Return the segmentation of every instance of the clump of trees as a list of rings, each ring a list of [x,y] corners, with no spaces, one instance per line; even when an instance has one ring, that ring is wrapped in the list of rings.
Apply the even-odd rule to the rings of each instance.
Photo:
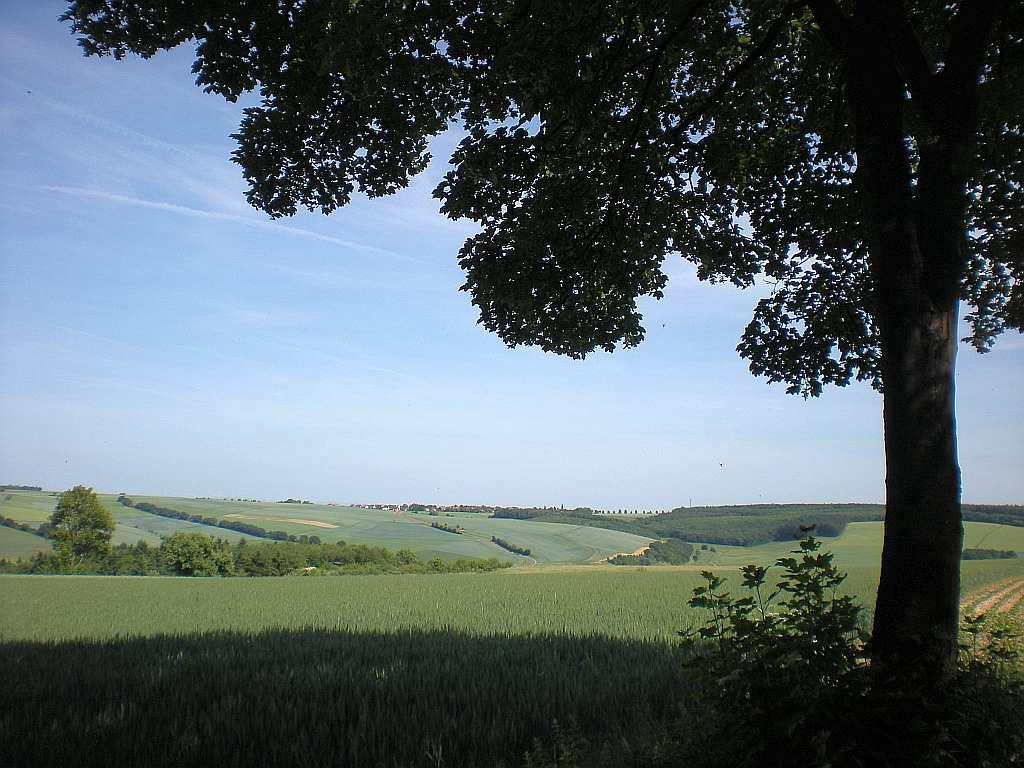
[[[674,765],[696,764],[713,768],[759,768],[766,765],[807,766],[1011,765],[1018,759],[1023,742],[1018,705],[1024,690],[1019,651],[1006,642],[1007,634],[991,627],[988,647],[962,642],[957,666],[944,690],[938,690],[924,674],[904,678],[899,686],[870,659],[861,607],[840,588],[847,577],[834,566],[832,553],[821,551],[821,543],[807,532],[795,551],[768,567],[749,565],[742,568],[739,590],[712,572],[702,572],[704,583],[694,589],[689,605],[702,611],[705,619],[698,628],[680,633],[691,653],[689,694],[683,699],[677,742],[668,748]],[[983,617],[963,622],[961,638],[966,640],[988,621]],[[769,571],[782,571],[775,584],[769,584]]]
[[[60,495],[55,509],[49,520],[51,534],[58,557],[67,562],[73,563],[90,558],[109,554],[115,525],[112,515],[102,504],[92,489],[81,484]]]
[[[671,538],[738,546],[751,546],[776,541],[794,541],[800,538],[801,530],[813,526],[819,536],[832,537],[841,535],[850,522],[871,522],[884,520],[885,507],[877,504],[759,504],[712,507],[678,507],[667,513],[655,516],[630,518],[591,514],[583,508],[575,510],[543,509],[513,509],[496,511],[493,516],[599,527],[661,539]],[[1024,526],[1024,508],[1019,505],[977,505],[963,505],[963,520]]]
[[[445,523],[435,522],[431,523],[431,527],[448,533],[461,535],[465,532],[461,526],[451,526]]]
[[[50,538],[52,533],[49,523],[44,523],[37,527],[27,523],[19,521],[0,515],[0,526],[3,526],[35,535],[45,538]]]
[[[491,541],[498,546],[510,552],[524,556],[530,556],[532,550],[509,542],[501,538],[492,536]]]
[[[198,532],[178,532],[165,539],[160,549],[161,560],[167,570],[176,575],[195,576],[222,576],[231,575],[234,569],[234,560],[229,547],[224,540],[215,539]]]
[[[142,542],[130,545],[124,544],[72,561],[58,553],[36,553],[29,561],[0,562],[0,572],[34,574],[159,575],[186,576],[238,576],[263,577],[305,574],[408,574],[486,572],[510,566],[497,558],[443,560],[437,557],[423,562],[412,550],[404,549],[395,552],[385,548],[343,542],[250,542],[243,539],[234,544],[199,532],[179,532],[165,538],[158,547]]]
[[[494,507],[489,509],[492,518],[528,520],[557,518],[559,522],[570,518],[575,522],[578,518],[588,519],[594,516],[594,509],[587,507],[579,507],[567,510],[561,507],[529,507],[525,508],[515,507]]]
[[[965,560],[1013,559],[1018,557],[1018,553],[1013,550],[1001,550],[981,548],[968,548],[963,551],[961,558]]]
[[[690,562],[694,549],[693,545],[687,542],[676,539],[669,539],[660,541],[655,541],[640,555],[624,554],[609,558],[608,562],[614,565],[682,565]]]

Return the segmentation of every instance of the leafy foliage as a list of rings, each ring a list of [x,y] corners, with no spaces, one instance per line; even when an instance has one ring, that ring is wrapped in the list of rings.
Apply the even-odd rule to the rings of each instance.
[[[231,574],[233,567],[230,551],[226,543],[195,532],[178,532],[166,539],[161,546],[161,553],[165,566],[173,573],[189,576],[222,576]]]
[[[682,541],[672,539],[652,542],[641,555],[622,554],[609,558],[608,562],[614,565],[652,565],[656,564],[679,565],[690,562],[694,549],[692,544]]]
[[[894,668],[870,661],[858,620],[860,609],[852,598],[837,591],[846,577],[833,567],[831,554],[820,552],[820,542],[808,535],[794,554],[775,563],[784,573],[773,589],[766,586],[767,567],[744,566],[741,598],[729,593],[722,578],[704,571],[705,585],[696,588],[689,604],[706,612],[704,625],[684,634],[696,650],[691,662],[699,692],[690,700],[678,725],[675,761],[710,766],[832,766],[846,768],[928,765],[955,767],[1010,765],[1024,756],[1024,731],[1018,715],[1019,698],[1024,691],[1024,660],[1014,634],[998,623],[985,637],[986,617],[966,616],[962,664],[945,687],[937,687],[917,669]],[[987,646],[979,652],[982,636]]]
[[[491,541],[498,546],[508,551],[527,557],[531,555],[531,549],[514,544],[501,538],[492,536]]]
[[[461,526],[451,526],[445,523],[437,522],[431,523],[431,528],[454,534],[461,535],[465,532]]]
[[[22,522],[0,515],[0,525],[44,538],[49,538],[51,531],[49,523],[45,523],[37,527],[27,523]]]
[[[510,563],[496,559],[459,558],[448,560],[436,558],[424,563],[410,550],[391,551],[386,548],[347,543],[340,541],[327,544],[304,542],[268,542],[250,543],[243,539],[233,545],[198,532],[178,532],[164,540],[158,548],[142,542],[133,545],[121,544],[102,556],[71,562],[62,556],[39,552],[27,561],[6,562],[0,559],[0,573],[130,575],[223,576],[247,576],[258,577],[300,574],[464,573],[493,571],[508,567]]]
[[[460,261],[482,324],[510,345],[529,344],[572,356],[639,343],[644,334],[637,298],[663,296],[666,258],[679,253],[703,279],[749,286],[759,277],[773,284],[772,295],[760,301],[738,347],[754,371],[805,395],[818,395],[824,385],[879,380],[879,344],[864,186],[857,182],[856,120],[847,89],[855,65],[842,40],[868,38],[900,57],[909,114],[899,128],[909,149],[911,174],[926,168],[944,98],[956,101],[955,81],[940,68],[970,48],[958,43],[977,8],[919,0],[881,11],[890,40],[841,2],[776,3],[765,0],[580,4],[571,0],[532,4],[501,0],[416,3],[386,2],[187,3],[170,0],[71,0],[65,14],[87,55],[151,55],[189,41],[198,42],[194,71],[202,88],[232,100],[258,90],[261,102],[245,110],[234,155],[249,183],[248,200],[273,216],[291,215],[301,207],[329,212],[347,203],[356,189],[372,197],[400,190],[429,163],[428,140],[459,119],[465,133],[436,192],[448,217],[472,219],[481,229],[461,248]],[[962,291],[975,346],[985,350],[1004,327],[1024,327],[1020,264],[1024,45],[1020,12],[999,14],[982,59],[978,117],[967,176],[971,193],[959,235],[968,232]]]
[[[79,485],[60,495],[55,509],[48,523],[56,550],[66,561],[73,562],[86,558],[108,555],[115,525],[112,515],[101,503],[92,489]]]
[[[963,551],[962,556],[963,560],[1009,559],[1017,558],[1018,554],[1013,550],[1001,550],[981,548],[968,548]]]
[[[701,572],[706,584],[695,589],[689,604],[706,612],[704,626],[684,634],[699,650],[693,664],[703,694],[692,707],[700,710],[692,735],[685,736],[681,744],[684,759],[704,755],[708,765],[773,765],[776,755],[786,755],[787,764],[798,764],[802,755],[813,756],[827,732],[817,721],[823,702],[839,688],[854,695],[859,684],[853,678],[860,655],[858,643],[864,639],[859,628],[859,607],[838,589],[845,577],[833,566],[831,554],[820,552],[820,542],[808,535],[791,557],[779,559],[775,567],[783,569],[783,576],[773,588],[765,585],[769,567],[750,565],[742,568],[744,597],[735,597],[726,590],[724,580],[710,572]]]

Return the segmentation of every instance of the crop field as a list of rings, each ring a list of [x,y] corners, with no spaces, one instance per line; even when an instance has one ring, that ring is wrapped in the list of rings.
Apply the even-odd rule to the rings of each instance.
[[[251,523],[269,530],[280,530],[297,535],[315,535],[328,542],[337,540],[414,551],[422,560],[493,557],[519,564],[596,562],[621,552],[631,552],[652,540],[630,533],[573,525],[492,519],[484,515],[472,514],[432,517],[425,514],[403,513],[340,506],[237,502],[183,498],[134,496],[135,501],[142,501],[194,515]],[[101,503],[113,514],[116,524],[113,544],[141,541],[157,545],[162,537],[181,531],[197,531],[234,542],[246,536],[237,532],[156,515],[119,504],[116,495],[100,494]],[[0,513],[17,521],[38,525],[49,517],[57,500],[51,492],[14,491],[0,495]],[[513,554],[491,542],[493,535],[531,550],[529,558]],[[431,521],[461,526],[465,533],[457,535],[431,528]],[[6,551],[0,540],[0,557],[18,557],[14,549]]]
[[[496,519],[483,514],[459,513],[431,516],[424,513],[394,512],[342,506],[240,502],[183,498],[134,496],[137,500],[195,515],[252,523],[268,530],[282,530],[297,535],[315,535],[326,541],[344,540],[353,543],[383,546],[393,550],[408,548],[422,558],[495,557],[519,565],[581,564],[599,563],[615,553],[632,552],[648,544],[651,539],[626,532],[588,526],[530,520]],[[113,543],[159,543],[161,538],[179,531],[197,531],[234,542],[245,535],[231,530],[160,516],[119,504],[114,495],[100,494],[101,502],[112,512],[116,525]],[[881,550],[882,524],[877,522],[851,522],[841,536],[822,540],[835,555],[837,564],[845,568],[877,566]],[[697,551],[699,565],[727,567],[751,562],[770,563],[787,553],[793,545],[785,541],[751,546],[710,545]],[[48,518],[57,499],[52,492],[11,491],[0,494],[0,515],[37,526]],[[1024,557],[1024,527],[967,521],[965,525],[965,547],[1016,550]],[[15,558],[29,556],[36,549],[48,549],[47,543],[28,534],[0,536],[0,557]],[[530,556],[515,555],[491,542],[493,536],[530,550]],[[433,521],[464,529],[460,535],[430,527]]]
[[[834,538],[822,538],[823,546],[834,554],[836,564],[843,568],[878,566],[882,548],[883,524],[879,522],[857,522],[848,524],[842,535]],[[767,544],[746,547],[722,545],[710,545],[707,550],[698,549],[698,562],[710,566],[738,566],[749,562],[770,563],[787,554],[793,547],[789,542],[772,542]],[[1004,550],[1015,550],[1024,559],[1024,527],[978,522],[964,522],[964,548],[981,547]]]
[[[603,635],[618,638],[667,642],[700,618],[685,604],[693,587],[702,582],[698,570],[691,567],[603,567],[517,569],[486,574],[445,574],[422,576],[281,577],[258,579],[205,579],[170,577],[0,576],[0,641],[20,640],[43,641],[78,639],[102,640],[128,635],[151,635],[220,631],[255,632],[280,628],[359,632],[408,630],[457,631],[472,634],[520,634]],[[968,561],[963,564],[963,591],[1024,573],[1023,561]],[[846,589],[869,610],[877,584],[877,566],[849,568]],[[732,581],[739,582],[734,570],[718,569]]]
[[[145,541],[150,544],[159,545],[161,538],[180,531],[196,531],[233,542],[244,537],[237,532],[175,519],[167,518],[126,507],[116,502],[116,495],[98,493],[101,503],[111,512],[116,524],[112,543],[116,545],[122,543],[133,544],[139,541]],[[0,492],[0,514],[16,521],[37,525],[46,521],[52,513],[57,500],[55,492],[17,491]],[[0,537],[0,558],[18,558],[32,553],[13,546],[8,547],[4,539]],[[49,548],[44,541],[42,549]]]
[[[6,517],[21,522],[36,524],[44,522],[52,513],[57,500],[57,493],[53,492],[17,491],[0,491],[0,513]]]
[[[485,574],[244,579],[0,576],[0,765],[281,765],[422,766],[521,765],[538,738],[546,745],[556,722],[571,726],[599,747],[605,744],[643,764],[673,721],[687,685],[677,631],[694,626],[702,618],[685,604],[700,576],[693,568],[562,566]],[[964,592],[991,584],[1024,581],[1024,563],[1012,561],[965,562]],[[878,577],[876,568],[852,568],[846,587],[868,605]]]
[[[434,516],[423,513],[400,512],[327,505],[238,502],[176,498],[132,496],[138,502],[147,502],[190,514],[251,523],[269,530],[280,530],[297,535],[317,535],[324,541],[343,540],[347,542],[413,550],[420,558],[495,557],[521,564],[550,563],[583,563],[599,561],[619,552],[630,552],[652,541],[647,537],[605,529],[554,523],[493,519],[484,514],[462,513]],[[515,555],[493,544],[491,537],[503,538],[532,551],[529,557]],[[453,534],[430,527],[433,521],[462,527],[464,534]]]
[[[0,526],[0,558],[15,559],[29,558],[34,552],[51,550],[50,544],[47,540],[33,534],[11,528]]]

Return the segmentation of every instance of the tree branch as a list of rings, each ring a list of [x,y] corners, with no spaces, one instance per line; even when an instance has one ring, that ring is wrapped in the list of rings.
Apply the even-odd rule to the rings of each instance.
[[[654,82],[655,76],[661,65],[665,50],[689,25],[703,5],[706,5],[706,0],[699,0],[693,2],[681,21],[677,23],[672,31],[665,35],[649,55],[644,58],[644,62],[654,59],[647,73],[642,91],[636,102],[626,117],[626,121],[635,120],[633,135],[630,145],[634,144],[641,124],[640,113],[646,105]]]
[[[766,32],[764,37],[750,53],[725,74],[723,78],[699,106],[682,117],[680,121],[665,133],[666,138],[677,139],[700,117],[737,82],[739,78],[765,56],[774,44],[786,25],[792,18],[796,10],[807,5],[809,0],[792,0],[783,8],[783,12],[771,25]]]
[[[826,38],[837,52],[842,56],[846,55],[848,43],[848,21],[834,0],[809,0],[807,4],[811,9],[816,21]]]
[[[962,0],[951,23],[950,45],[943,70],[939,76],[945,87],[951,89],[958,98],[965,98],[976,88],[979,73],[991,33],[997,21],[1007,10],[1010,0]]]
[[[934,68],[928,60],[927,56],[907,13],[904,2],[893,0],[871,0],[872,10],[889,34],[889,39],[897,66],[913,98],[927,109],[931,108],[932,92],[935,82]]]

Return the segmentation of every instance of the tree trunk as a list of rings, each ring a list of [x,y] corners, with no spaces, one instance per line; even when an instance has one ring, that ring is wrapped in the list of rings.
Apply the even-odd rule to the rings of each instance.
[[[982,68],[991,32],[1010,7],[1006,0],[956,4],[949,22],[949,43],[940,68],[933,67],[904,5],[883,0],[862,0],[847,4],[849,15],[834,2],[812,0],[809,4],[824,35],[844,60],[857,161],[856,182],[874,286],[875,316],[880,331],[886,466],[886,521],[881,573],[872,640],[875,657],[895,672],[919,673],[938,681],[954,669],[957,651],[959,604],[959,571],[962,536],[954,402],[954,376],[957,339],[958,300],[966,259],[967,187],[976,139]],[[908,106],[915,112],[913,121],[905,119]],[[912,136],[917,159],[908,150]]]
[[[956,661],[959,618],[959,575],[962,534],[960,502],[960,473],[957,460],[954,402],[954,376],[957,336],[957,303],[947,309],[935,308],[922,296],[918,306],[880,312],[884,393],[883,413],[886,461],[886,513],[884,543],[872,641],[876,659],[943,678],[953,670]]]

